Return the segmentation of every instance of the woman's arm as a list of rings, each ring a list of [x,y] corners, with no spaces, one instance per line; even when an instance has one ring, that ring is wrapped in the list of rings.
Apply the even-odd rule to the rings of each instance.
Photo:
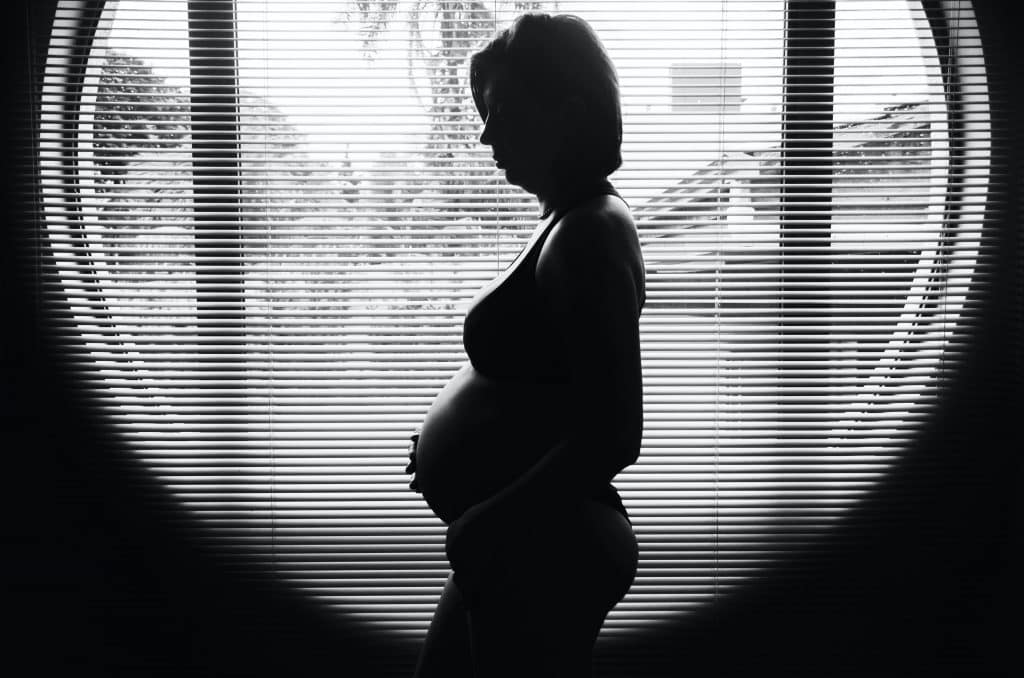
[[[570,380],[564,415],[567,419],[569,435],[558,455],[566,457],[566,483],[552,489],[560,494],[577,486],[589,496],[637,459],[640,447],[643,419],[639,318],[644,299],[644,268],[637,231],[623,202],[606,196],[593,208],[594,203],[567,214],[550,234],[538,258],[536,274],[539,292],[547,303],[554,326],[566,346]]]
[[[642,388],[638,318],[644,299],[644,272],[638,237],[629,213],[619,201],[607,198],[595,206],[591,204],[570,212],[553,229],[543,247],[537,263],[536,278],[541,295],[545,299],[554,324],[568,350],[570,386],[561,415],[567,420],[569,435],[522,476],[494,496],[470,509],[449,529],[448,550],[473,523],[493,526],[492,521],[535,511],[542,513],[554,503],[592,495],[638,457],[643,425]]]

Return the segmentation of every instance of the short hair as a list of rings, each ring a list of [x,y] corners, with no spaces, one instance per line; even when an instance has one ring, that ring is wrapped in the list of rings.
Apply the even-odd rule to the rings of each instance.
[[[584,103],[586,114],[578,123],[564,161],[573,166],[559,166],[559,171],[572,173],[581,178],[606,177],[621,166],[622,122],[618,80],[614,65],[593,29],[580,17],[569,14],[552,15],[541,13],[528,13],[517,18],[510,27],[501,31],[481,50],[472,56],[470,62],[470,88],[477,110],[484,115],[482,91],[487,79],[501,69],[529,91],[544,99],[563,101],[578,97]]]

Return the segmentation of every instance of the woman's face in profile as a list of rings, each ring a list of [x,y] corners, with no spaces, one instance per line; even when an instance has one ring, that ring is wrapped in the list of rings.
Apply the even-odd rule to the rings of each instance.
[[[559,137],[554,120],[545,111],[540,101],[517,85],[504,72],[498,72],[485,81],[481,90],[484,118],[484,126],[480,138],[481,143],[490,147],[497,166],[504,171],[509,182],[535,194],[544,193],[552,184],[554,173],[554,163],[558,150]]]

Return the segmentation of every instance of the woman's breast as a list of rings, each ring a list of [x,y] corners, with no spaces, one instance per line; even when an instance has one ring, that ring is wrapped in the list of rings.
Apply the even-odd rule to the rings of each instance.
[[[445,523],[450,523],[471,506],[493,495],[532,466],[559,440],[562,420],[557,407],[566,390],[556,385],[490,379],[484,376],[467,363],[442,389],[427,412],[421,428],[416,457],[416,475],[419,486],[429,506]]]

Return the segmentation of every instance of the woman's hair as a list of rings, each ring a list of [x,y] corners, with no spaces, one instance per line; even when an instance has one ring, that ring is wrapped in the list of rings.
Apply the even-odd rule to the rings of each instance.
[[[568,14],[554,15],[530,13],[518,17],[510,27],[502,31],[470,59],[470,87],[475,104],[482,117],[486,110],[481,96],[486,82],[498,71],[512,78],[518,92],[555,103],[577,98],[583,103],[582,115],[576,120],[559,171],[577,176],[606,177],[621,166],[622,128],[618,81],[613,64],[593,29],[580,17]]]

